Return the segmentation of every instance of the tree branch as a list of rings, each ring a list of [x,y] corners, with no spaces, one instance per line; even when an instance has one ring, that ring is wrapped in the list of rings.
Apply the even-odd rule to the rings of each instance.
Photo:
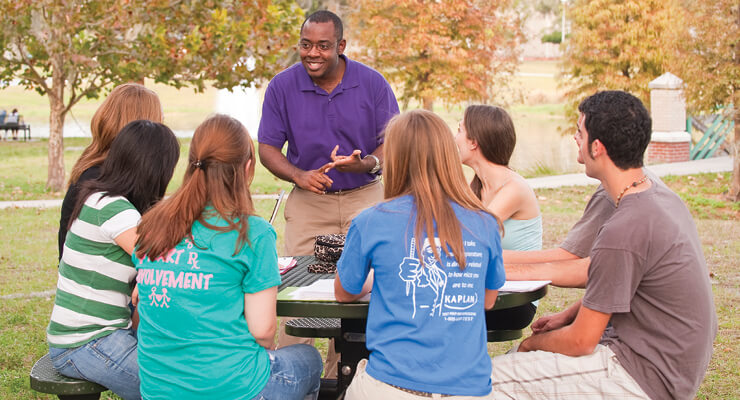
[[[43,88],[44,92],[49,93],[49,87],[47,86],[45,78],[40,75],[37,70],[33,67],[28,59],[25,55],[23,50],[22,43],[18,37],[15,45],[17,52],[20,56],[22,61],[22,65],[25,65],[32,73],[35,77],[35,79],[28,79],[36,83]]]

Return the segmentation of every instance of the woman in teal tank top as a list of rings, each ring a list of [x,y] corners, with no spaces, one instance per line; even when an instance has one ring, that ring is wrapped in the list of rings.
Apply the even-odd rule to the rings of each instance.
[[[466,108],[456,136],[456,140],[462,162],[473,169],[475,174],[470,186],[486,207],[504,223],[504,233],[502,239],[502,249],[507,250],[540,250],[542,246],[542,220],[536,197],[524,178],[509,167],[509,162],[516,143],[516,135],[513,123],[509,115],[503,108],[486,105],[473,105]],[[530,304],[524,306],[486,313],[488,329],[521,329],[529,325],[536,311],[536,305]]]

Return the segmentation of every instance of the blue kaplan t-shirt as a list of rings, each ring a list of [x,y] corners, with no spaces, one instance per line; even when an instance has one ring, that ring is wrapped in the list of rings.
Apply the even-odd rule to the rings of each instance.
[[[455,395],[482,396],[491,392],[491,360],[488,354],[484,309],[485,289],[498,290],[505,280],[497,221],[489,214],[467,210],[454,203],[453,208],[461,224],[467,265],[461,270],[451,253],[449,257],[440,250],[438,238],[426,239],[417,244],[413,237],[416,212],[413,197],[404,196],[367,209],[354,219],[348,232],[344,249],[337,268],[342,287],[350,293],[359,293],[370,270],[375,271],[366,332],[366,344],[370,354],[367,371],[372,377],[389,384],[420,391]],[[437,261],[430,246],[437,246],[442,262]],[[417,250],[420,246],[423,260],[419,260]]]
[[[270,362],[266,350],[258,344],[249,331],[244,315],[244,294],[258,292],[280,284],[275,243],[276,235],[272,227],[261,217],[249,216],[249,242],[234,256],[237,231],[220,232],[206,228],[196,220],[192,228],[194,243],[185,238],[163,258],[138,260],[134,254],[140,300],[138,308],[140,317],[138,352],[142,395],[144,399],[251,399],[262,390],[270,375]],[[217,226],[225,226],[224,221],[214,217],[206,220]]]

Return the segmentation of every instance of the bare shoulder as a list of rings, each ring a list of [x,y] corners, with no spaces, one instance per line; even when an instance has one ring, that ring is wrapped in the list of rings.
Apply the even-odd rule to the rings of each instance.
[[[507,192],[508,196],[514,197],[520,200],[524,200],[528,199],[537,200],[534,192],[527,182],[526,179],[517,173],[512,171],[511,177],[507,183],[501,188],[500,192]]]
[[[501,196],[505,201],[517,204],[516,210],[510,217],[514,219],[529,219],[534,218],[540,214],[537,199],[535,193],[524,178],[518,174],[512,173],[511,179],[501,189],[497,196]]]

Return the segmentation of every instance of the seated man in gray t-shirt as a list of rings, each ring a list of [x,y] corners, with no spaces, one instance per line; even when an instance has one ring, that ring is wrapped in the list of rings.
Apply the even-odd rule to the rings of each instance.
[[[532,325],[533,335],[521,342],[517,352],[493,358],[492,390],[496,398],[541,399],[591,398],[692,399],[702,381],[711,357],[713,340],[717,332],[717,322],[708,271],[695,225],[690,213],[680,198],[664,185],[652,181],[642,169],[644,152],[650,140],[651,119],[639,99],[623,91],[604,91],[589,97],[581,103],[576,141],[588,175],[600,180],[608,197],[614,201],[614,211],[599,230],[590,251],[585,296],[564,311],[541,318]]]
[[[506,269],[507,280],[551,280],[553,285],[563,287],[585,288],[589,261],[589,253],[599,230],[615,211],[614,201],[609,198],[602,185],[599,185],[587,204],[583,214],[579,221],[573,226],[562,243],[557,248],[531,251],[517,251],[503,250],[503,257]],[[643,172],[653,182],[660,185],[665,185],[654,173],[647,168],[643,168]],[[579,154],[578,161],[583,163]]]

